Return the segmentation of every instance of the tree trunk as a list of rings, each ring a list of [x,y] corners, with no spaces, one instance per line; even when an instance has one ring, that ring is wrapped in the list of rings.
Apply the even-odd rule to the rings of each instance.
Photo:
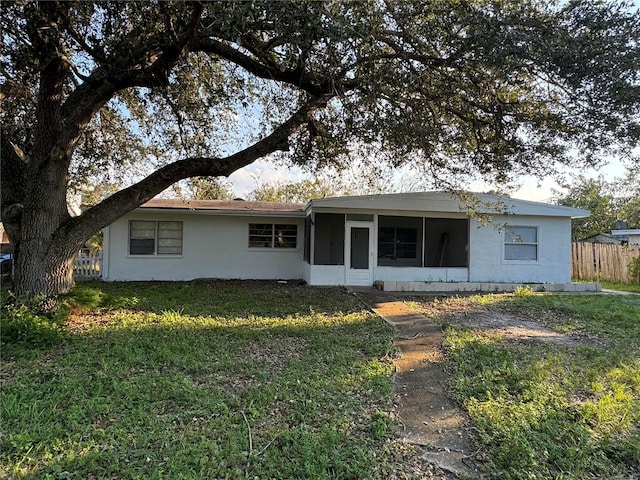
[[[66,124],[61,115],[64,84],[69,68],[68,62],[60,54],[63,50],[60,35],[49,27],[50,22],[58,21],[62,12],[55,3],[40,2],[34,11],[36,20],[30,33],[31,39],[37,49],[43,66],[39,73],[39,88],[32,149],[26,162],[11,161],[16,167],[25,170],[21,189],[11,188],[20,194],[8,202],[3,202],[3,218],[5,205],[13,203],[20,204],[20,215],[15,214],[12,220],[10,239],[17,254],[14,266],[14,292],[19,301],[37,298],[41,305],[55,307],[55,303],[48,300],[71,289],[73,285],[73,257],[78,245],[61,232],[60,228],[70,220],[66,201],[69,164],[75,138],[63,135]],[[12,148],[11,157],[18,156],[18,151]]]
[[[73,275],[73,263],[79,247],[78,242],[72,242],[64,235],[60,233],[59,226],[69,218],[66,208],[60,197],[49,190],[41,190],[40,209],[25,209],[22,218],[20,241],[14,248],[19,252],[14,261],[13,292],[19,300],[36,299],[43,310],[53,310],[56,306],[55,297],[70,290],[74,286]],[[60,211],[63,204],[65,211]]]
[[[22,245],[20,255],[16,260],[14,282],[14,293],[18,299],[29,299],[33,298],[42,301],[49,305],[55,297],[70,290],[74,286],[73,275],[73,267],[75,255],[66,255],[59,252],[55,254],[48,254],[28,246]]]

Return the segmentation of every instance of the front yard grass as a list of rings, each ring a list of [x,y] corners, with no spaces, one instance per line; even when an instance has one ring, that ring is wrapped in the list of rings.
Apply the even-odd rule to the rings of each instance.
[[[13,324],[3,323],[0,460],[0,478],[128,478],[133,479],[272,478],[391,478],[402,472],[402,454],[390,440],[393,435],[392,350],[392,329],[342,289],[321,289],[261,282],[194,282],[176,283],[80,284],[65,302],[73,307],[66,323],[34,321],[25,311],[14,312]]]
[[[635,293],[640,293],[640,284],[622,283],[602,281],[602,287],[606,289],[610,289],[614,290],[625,291]]]
[[[209,282],[179,283],[82,283],[65,299],[65,314],[49,321],[14,307],[9,319],[3,317],[0,374],[0,477],[21,479],[106,478],[157,479],[244,478],[429,478],[414,468],[412,451],[394,440],[394,413],[392,383],[392,329],[341,288],[322,289],[262,282]],[[433,317],[446,327],[445,345],[454,375],[452,387],[472,418],[471,430],[488,479],[627,479],[640,477],[640,296],[576,295],[540,295],[524,292],[514,295],[490,295],[438,300],[434,303],[465,314],[480,309],[516,315],[581,339],[578,346],[507,340],[497,335],[457,326],[444,315]],[[433,302],[425,313],[434,314]]]
[[[537,321],[561,333],[571,334],[581,340],[577,345],[563,345],[540,342],[506,340],[498,334],[446,324],[446,313],[435,320],[445,321],[447,350],[455,375],[453,387],[460,402],[468,411],[474,423],[472,431],[486,470],[487,478],[504,479],[621,479],[640,478],[640,296],[592,295],[491,295],[441,300],[441,311],[446,312],[447,302],[458,311],[462,302],[464,314],[480,308],[492,312],[506,312]]]

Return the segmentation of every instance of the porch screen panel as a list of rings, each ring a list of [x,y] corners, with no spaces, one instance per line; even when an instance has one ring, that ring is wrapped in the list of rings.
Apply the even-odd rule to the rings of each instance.
[[[379,216],[378,235],[378,265],[383,266],[421,266],[422,258],[422,218],[412,217],[390,216]]]
[[[314,255],[313,264],[318,265],[344,265],[345,214],[321,213],[316,213],[314,217]]]
[[[469,219],[425,218],[425,244],[424,267],[468,267],[469,235]]]
[[[366,270],[369,269],[369,228],[351,227],[351,240],[350,244],[351,248],[350,255],[350,265],[352,269]]]

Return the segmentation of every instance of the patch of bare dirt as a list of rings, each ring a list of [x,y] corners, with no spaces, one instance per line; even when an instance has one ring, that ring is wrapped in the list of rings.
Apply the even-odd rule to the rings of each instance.
[[[557,312],[545,311],[540,310],[518,314],[502,310],[498,306],[480,304],[465,299],[455,298],[451,299],[425,301],[421,299],[417,302],[421,310],[429,317],[436,318],[441,322],[472,329],[478,330],[488,336],[500,338],[505,341],[536,342],[570,347],[587,346],[602,346],[601,342],[578,331],[570,332],[563,332],[558,330],[557,326],[573,323],[570,319]]]

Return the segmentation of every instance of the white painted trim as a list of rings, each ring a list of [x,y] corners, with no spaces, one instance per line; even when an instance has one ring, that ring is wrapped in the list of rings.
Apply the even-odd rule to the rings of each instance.
[[[101,276],[103,280],[107,280],[109,277],[109,269],[110,253],[111,249],[109,248],[110,236],[110,227],[108,226],[103,229],[103,246],[102,257],[101,272]]]
[[[501,248],[501,263],[505,265],[527,265],[532,266],[541,264],[541,259],[542,255],[541,250],[542,241],[541,241],[543,230],[542,226],[539,224],[533,224],[525,222],[522,222],[517,224],[509,223],[505,224],[504,229],[501,233],[501,239],[502,243]],[[537,238],[536,247],[536,260],[516,259],[510,260],[505,258],[506,256],[506,231],[509,227],[518,228],[518,227],[531,228],[536,228],[536,234]]]
[[[375,276],[375,256],[376,244],[374,232],[374,222],[354,221],[345,221],[345,253],[345,263],[344,267],[345,271],[345,282],[347,285],[362,286],[373,285],[373,280]],[[351,269],[351,228],[365,228],[369,230],[368,262],[369,269],[359,269],[356,271]],[[364,273],[366,271],[366,279]]]

